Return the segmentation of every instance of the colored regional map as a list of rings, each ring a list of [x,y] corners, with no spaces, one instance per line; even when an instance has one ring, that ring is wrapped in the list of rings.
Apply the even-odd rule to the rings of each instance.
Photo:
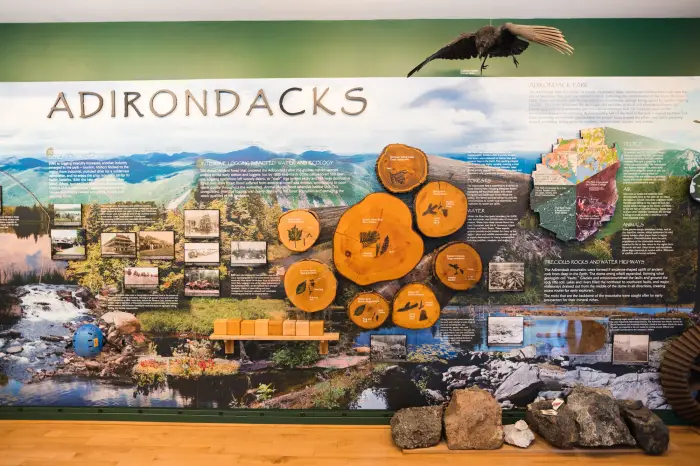
[[[533,174],[534,188],[531,195],[531,208],[540,215],[540,225],[556,234],[557,238],[566,241],[575,239],[581,241],[596,233],[604,223],[610,220],[614,214],[618,197],[616,178],[620,163],[615,146],[609,147],[605,142],[605,128],[593,128],[580,131],[580,138],[568,140],[559,139],[550,152],[542,155],[542,163],[538,163]]]

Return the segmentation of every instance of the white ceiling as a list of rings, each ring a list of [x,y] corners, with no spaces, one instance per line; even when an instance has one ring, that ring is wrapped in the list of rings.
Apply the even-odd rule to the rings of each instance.
[[[153,0],[0,0],[0,22],[110,22],[133,21],[219,21],[242,20],[308,20],[458,18],[630,18],[655,17],[700,17],[700,0],[439,0]]]

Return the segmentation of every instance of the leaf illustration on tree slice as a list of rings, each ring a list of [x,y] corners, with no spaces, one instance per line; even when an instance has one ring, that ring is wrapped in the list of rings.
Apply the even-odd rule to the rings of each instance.
[[[285,272],[283,281],[285,293],[287,297],[295,307],[306,312],[316,312],[326,308],[335,300],[338,283],[336,277],[329,266],[320,261],[311,259],[306,259],[291,264]]]
[[[400,144],[390,144],[384,148],[382,152],[377,159],[375,170],[379,181],[386,190],[393,193],[404,193],[412,191],[423,183],[426,179],[428,175],[428,157],[424,152],[416,148]]]
[[[383,255],[387,250],[389,246],[389,236],[387,235],[384,240],[382,244],[381,248],[379,251],[379,255]]]
[[[301,230],[295,225],[290,229],[288,229],[288,235],[289,241],[293,241],[294,242],[298,241],[302,239],[302,230]]]
[[[349,317],[351,321],[361,328],[366,329],[373,329],[381,326],[388,317],[390,313],[390,305],[388,301],[376,292],[371,291],[367,291],[356,294],[348,303],[347,308]]]
[[[422,214],[422,216],[430,215],[434,215],[438,212],[437,211],[438,206],[435,206],[431,203],[430,203],[427,208]]]
[[[420,321],[424,321],[428,319],[428,318],[427,314],[425,310],[422,310],[420,314],[419,322]]]
[[[448,266],[453,268],[454,270],[455,268],[455,271],[459,270],[459,266],[457,264],[453,264],[451,263],[449,264],[448,265]]]
[[[410,210],[402,200],[385,193],[373,193],[364,198],[361,202],[351,207],[341,216],[333,237],[333,259],[337,272],[361,286],[383,281],[393,280],[404,276],[416,266],[424,254],[423,240],[412,228],[413,218]],[[387,248],[382,251],[385,243]]]
[[[365,311],[366,305],[363,305],[365,304],[359,306],[354,310],[353,314],[356,316],[360,316]]]
[[[375,243],[380,239],[380,235],[378,231],[372,230],[373,231],[361,232],[360,235],[360,241],[364,247],[370,246]]]
[[[473,247],[466,243],[462,242],[451,242],[439,248],[434,256],[432,266],[432,274],[436,278],[444,285],[449,288],[454,290],[465,291],[473,287],[480,281],[482,274],[482,264],[481,259],[478,253]]]
[[[446,209],[442,209],[442,212],[445,217],[449,216],[448,215],[448,212],[450,212]]]

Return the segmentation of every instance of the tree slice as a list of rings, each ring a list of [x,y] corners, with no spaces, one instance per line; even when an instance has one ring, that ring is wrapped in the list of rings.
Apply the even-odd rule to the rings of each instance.
[[[410,283],[403,286],[395,296],[393,302],[392,319],[395,325],[405,328],[412,329],[419,329],[428,328],[435,324],[440,316],[440,307],[437,298],[433,292],[427,285],[420,283]]]
[[[445,181],[434,181],[425,185],[417,194],[414,201],[414,206],[417,227],[423,234],[429,237],[442,237],[450,235],[460,229],[466,223],[468,204],[466,196],[462,190]]]
[[[364,329],[373,329],[382,325],[386,320],[390,313],[390,307],[389,302],[376,292],[361,292],[353,297],[348,304],[348,311],[350,319],[358,326]]]
[[[286,247],[292,251],[301,252],[308,250],[315,243],[319,236],[320,232],[320,224],[317,215],[311,211],[300,209],[289,211],[280,216],[278,223],[278,235],[281,243]]]
[[[408,207],[400,199],[385,193],[372,193],[349,209],[341,216],[333,237],[333,254],[335,266],[339,273],[359,285],[367,285],[381,281],[397,279],[404,276],[414,268],[423,255],[423,240],[412,228],[412,216]]]
[[[401,193],[410,192],[422,184],[426,180],[428,173],[428,160],[426,154],[418,149],[401,144],[390,144],[384,148],[376,163],[376,171],[378,178],[381,183],[389,192],[396,193]]]
[[[322,310],[329,306],[335,299],[338,283],[332,271],[328,265],[316,260],[302,260],[291,265],[285,273],[284,278],[285,293],[294,306],[306,312],[314,312]]]
[[[464,291],[470,289],[481,279],[482,273],[482,264],[481,259],[477,251],[471,246],[464,242],[453,242],[445,245],[438,249],[434,256],[432,264],[433,275],[443,284],[449,288],[460,291]]]

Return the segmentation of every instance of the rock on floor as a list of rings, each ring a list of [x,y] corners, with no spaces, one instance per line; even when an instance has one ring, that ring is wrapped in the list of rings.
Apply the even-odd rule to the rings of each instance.
[[[504,425],[504,439],[505,443],[522,448],[528,448],[536,438],[525,421],[521,420],[512,425]]]
[[[567,399],[566,407],[573,412],[578,428],[578,445],[585,447],[608,447],[620,445],[636,446],[635,441],[621,416],[620,409],[612,395],[608,390],[576,386]]]
[[[424,448],[436,445],[440,442],[442,431],[443,406],[431,406],[429,407],[421,407],[401,409],[395,413],[391,420],[391,427],[392,437],[397,446],[403,449],[407,449]]]
[[[573,412],[565,405],[561,406],[557,411],[556,416],[548,415],[542,413],[552,409],[552,401],[538,401],[528,405],[526,413],[525,420],[530,428],[541,436],[549,443],[556,447],[564,449],[572,449],[578,440],[578,432]]]
[[[669,429],[663,422],[660,417],[644,406],[640,400],[622,400],[617,403],[620,408],[622,416],[638,445],[647,453],[653,455],[659,455],[663,453],[668,449],[669,437]]]
[[[454,391],[450,402],[445,411],[444,418],[445,435],[449,449],[454,450],[481,449],[487,450],[500,448],[503,444],[502,410],[497,401],[487,391],[474,387],[467,389]]]

